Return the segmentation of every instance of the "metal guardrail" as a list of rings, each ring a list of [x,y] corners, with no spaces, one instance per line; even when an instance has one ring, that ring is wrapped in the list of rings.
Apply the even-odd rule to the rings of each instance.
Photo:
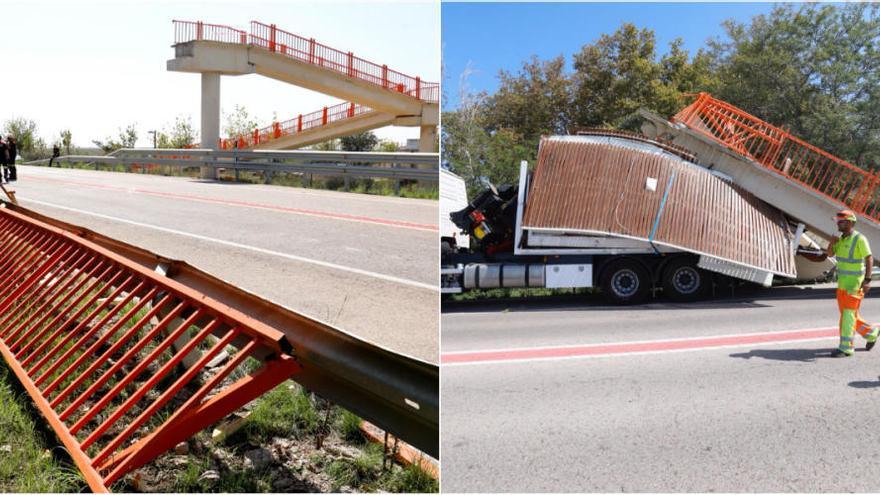
[[[95,164],[96,170],[100,164],[125,166],[130,172],[135,168],[145,173],[150,166],[168,165],[182,168],[193,167],[207,167],[215,169],[242,170],[262,172],[268,181],[273,172],[279,172],[360,178],[383,178],[401,180],[438,181],[438,165],[439,155],[435,153],[388,153],[354,152],[290,151],[266,151],[191,149],[135,149],[120,149],[111,155],[100,156],[82,155],[67,155],[54,159],[58,162]],[[24,163],[24,165],[46,165],[51,160],[43,159]]]
[[[0,351],[73,456],[94,491],[100,490],[139,466],[272,387],[274,383],[290,377],[312,391],[348,409],[439,459],[439,375],[437,365],[397,354],[235,287],[180,261],[166,259],[148,251],[7,203],[0,211],[0,263],[6,290],[0,301]],[[156,383],[158,379],[191,353],[209,332],[224,340],[208,348],[192,369],[203,369],[213,352],[229,343],[240,349],[199,391],[189,397],[161,424],[145,431],[143,421],[165,410],[155,405],[180,391],[176,384],[194,373],[186,370],[178,381]],[[264,362],[265,371],[243,378],[213,397],[206,394],[248,355]],[[130,380],[135,389],[121,395],[99,392],[99,404],[72,393],[85,387],[94,393],[102,376],[112,378],[111,387]],[[170,355],[159,349],[193,324],[202,330],[186,346]],[[108,435],[94,433],[111,419],[126,425]],[[158,398],[141,390],[165,386]],[[136,436],[135,443],[118,443],[120,435]],[[137,378],[152,365],[160,370]],[[135,342],[151,342],[134,351]],[[166,275],[156,274],[153,268],[162,267]],[[130,359],[135,369],[121,367]],[[106,407],[105,415],[93,414]]]

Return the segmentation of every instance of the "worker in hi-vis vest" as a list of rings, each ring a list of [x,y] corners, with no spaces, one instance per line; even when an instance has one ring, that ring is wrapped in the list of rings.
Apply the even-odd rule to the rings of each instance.
[[[836,257],[838,280],[837,299],[840,312],[839,328],[840,336],[839,347],[831,353],[832,357],[846,357],[854,354],[854,330],[867,340],[866,350],[870,351],[876,343],[880,329],[870,326],[859,314],[859,308],[862,300],[870,289],[873,260],[871,249],[865,236],[855,230],[856,216],[851,210],[841,210],[835,217],[841,237],[833,237],[825,253],[819,255],[813,254],[803,254],[808,259],[814,261],[823,261],[829,257]]]

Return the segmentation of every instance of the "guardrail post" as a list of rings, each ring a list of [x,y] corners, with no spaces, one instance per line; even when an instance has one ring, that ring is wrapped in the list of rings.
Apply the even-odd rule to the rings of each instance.
[[[395,179],[394,188],[394,193],[396,196],[400,196],[400,188],[401,184],[400,183],[400,179]]]
[[[415,98],[421,100],[421,94],[420,90],[421,84],[420,77],[418,76],[417,75],[416,79]]]
[[[297,133],[302,132],[302,114],[299,114],[298,118],[297,129]]]
[[[382,68],[382,82],[383,88],[388,88],[388,69],[387,65],[383,65]]]
[[[315,39],[311,38],[309,42],[309,62],[310,64],[314,64],[315,49]]]
[[[275,173],[271,170],[265,170],[264,173],[264,184],[268,185],[269,184],[270,184],[274,174]]]
[[[202,40],[203,38],[203,24],[200,20],[197,23],[197,32],[196,39],[198,40]]]
[[[276,33],[277,29],[275,24],[271,24],[273,25],[270,25],[270,35],[269,50],[273,52],[277,51],[276,50]]]
[[[352,52],[348,52],[348,76],[350,77],[354,77],[353,58],[353,54]]]
[[[247,43],[247,33],[244,31],[240,31],[240,44],[246,45]]]
[[[344,190],[345,192],[349,192],[350,188],[350,176],[347,174],[343,176],[344,182]]]
[[[326,125],[327,124],[328,116],[328,107],[325,106],[323,109],[322,120],[322,125]]]

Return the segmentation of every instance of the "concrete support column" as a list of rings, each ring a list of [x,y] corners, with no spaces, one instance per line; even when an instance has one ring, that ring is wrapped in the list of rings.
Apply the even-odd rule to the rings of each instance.
[[[437,126],[433,125],[429,125],[425,126],[421,126],[420,129],[419,152],[437,152]]]
[[[220,74],[215,72],[207,72],[201,74],[201,145],[203,148],[218,149],[218,143],[220,135]],[[206,179],[216,179],[212,168],[207,167],[201,167],[201,178]]]

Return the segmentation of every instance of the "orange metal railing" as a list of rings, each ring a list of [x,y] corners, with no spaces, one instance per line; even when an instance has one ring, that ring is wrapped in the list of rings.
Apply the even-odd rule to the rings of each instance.
[[[5,208],[0,209],[0,288],[0,352],[58,436],[94,492],[106,491],[112,483],[256,398],[300,370],[284,334],[130,260],[74,234]],[[255,371],[244,361],[250,357],[258,359]],[[215,361],[223,352],[229,353],[225,361]]]
[[[317,42],[312,38],[308,39],[277,28],[274,24],[268,25],[255,21],[251,21],[250,43],[278,53],[358,79],[426,101],[437,102],[439,85],[435,83],[424,82],[420,78],[407,75],[388,68],[387,65],[379,65],[356,56],[351,52],[343,52]]]
[[[695,101],[675,115],[672,120],[681,123],[774,171],[854,211],[872,219],[880,220],[880,177],[820,149],[794,136],[785,130],[767,123],[744,111],[706,93],[699,93]]]
[[[173,23],[175,35],[175,44],[191,41],[214,41],[228,43],[234,43],[247,44],[247,32],[227,26],[204,23],[200,21],[186,21],[174,20]]]
[[[344,52],[317,42],[312,38],[305,38],[277,28],[274,24],[266,24],[256,21],[250,23],[250,34],[232,27],[209,24],[200,22],[175,20],[175,43],[203,40],[230,43],[249,44],[255,46],[340,73],[352,78],[362,80],[389,90],[405,94],[422,101],[434,103],[439,102],[439,83],[422,81],[420,77],[410,76],[356,56],[351,52]]]
[[[275,122],[268,126],[255,130],[247,135],[232,136],[228,138],[220,140],[220,149],[245,149],[283,137],[298,134],[309,130],[318,128],[353,117],[373,112],[371,108],[351,102],[346,102],[326,108],[307,114],[301,114],[294,118],[281,122]]]

